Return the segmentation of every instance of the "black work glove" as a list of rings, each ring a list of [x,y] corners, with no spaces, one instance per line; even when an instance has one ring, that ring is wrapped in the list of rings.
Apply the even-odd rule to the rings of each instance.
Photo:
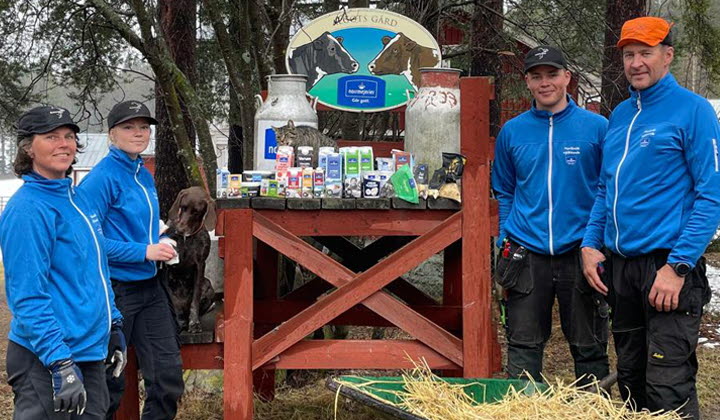
[[[106,360],[106,364],[114,366],[113,371],[113,377],[118,378],[121,374],[127,363],[127,349],[125,337],[122,328],[122,321],[117,321],[112,324],[108,348],[108,355]]]
[[[78,415],[82,415],[85,410],[87,401],[87,395],[83,383],[83,376],[78,366],[70,359],[65,359],[52,363],[49,367],[52,377],[54,408],[55,413],[64,411],[70,413],[76,412]]]

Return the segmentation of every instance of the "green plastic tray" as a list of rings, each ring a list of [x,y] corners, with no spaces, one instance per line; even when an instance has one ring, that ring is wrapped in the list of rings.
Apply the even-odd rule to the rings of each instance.
[[[402,409],[402,399],[397,393],[405,390],[403,377],[340,376],[327,378],[326,386],[337,393],[338,387],[341,394],[387,414],[406,420],[426,420]],[[547,390],[547,385],[540,383],[531,383],[525,380],[516,379],[458,378],[440,378],[444,381],[453,384],[465,385],[464,390],[466,394],[479,404],[497,402],[502,400],[511,387],[528,395]]]

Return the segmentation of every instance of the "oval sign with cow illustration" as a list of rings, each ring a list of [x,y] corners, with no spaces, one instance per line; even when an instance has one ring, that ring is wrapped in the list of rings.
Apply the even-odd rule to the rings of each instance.
[[[307,92],[321,103],[335,109],[358,112],[378,112],[398,107],[407,103],[409,92],[416,91],[420,82],[420,67],[439,67],[441,63],[441,51],[437,42],[427,30],[416,22],[402,15],[384,10],[359,8],[341,10],[323,15],[302,28],[294,35],[287,49],[286,60],[288,73],[308,75]]]

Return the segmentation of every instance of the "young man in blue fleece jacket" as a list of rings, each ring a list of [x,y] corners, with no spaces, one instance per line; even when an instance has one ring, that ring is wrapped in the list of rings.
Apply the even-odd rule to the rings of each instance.
[[[532,109],[505,123],[497,139],[492,181],[499,205],[500,255],[496,269],[496,279],[507,295],[508,374],[512,377],[522,376],[524,371],[537,380],[541,380],[543,351],[551,332],[553,306],[557,295],[563,333],[568,341],[575,364],[575,374],[584,383],[607,376],[608,305],[584,281],[579,255],[579,248],[596,194],[601,161],[601,149],[607,126],[607,119],[578,107],[566,92],[571,78],[562,52],[552,46],[540,46],[531,50],[525,58],[526,83],[534,98]]]
[[[718,142],[720,130],[715,112],[707,100],[679,86],[668,70],[674,56],[669,23],[655,16],[625,21],[617,47],[622,49],[625,74],[631,85],[630,98],[618,105],[612,113],[603,149],[601,185],[586,232],[582,251],[585,276],[593,288],[606,296],[613,309],[613,331],[618,359],[618,379],[623,399],[632,398],[638,409],[675,409],[682,406],[681,412],[692,418],[700,418],[695,384],[698,365],[695,351],[703,305],[709,301],[710,293],[702,255],[718,225],[720,218],[720,170],[718,160]],[[597,268],[601,261],[608,276],[599,276]],[[599,251],[607,247],[607,257]]]

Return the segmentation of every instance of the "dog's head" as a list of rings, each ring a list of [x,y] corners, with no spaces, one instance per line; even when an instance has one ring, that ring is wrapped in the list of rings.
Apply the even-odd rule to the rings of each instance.
[[[198,232],[203,228],[208,231],[213,230],[216,224],[216,217],[215,204],[207,192],[202,188],[196,186],[181,190],[178,195],[169,212],[170,224],[180,233],[184,235],[193,235]]]

